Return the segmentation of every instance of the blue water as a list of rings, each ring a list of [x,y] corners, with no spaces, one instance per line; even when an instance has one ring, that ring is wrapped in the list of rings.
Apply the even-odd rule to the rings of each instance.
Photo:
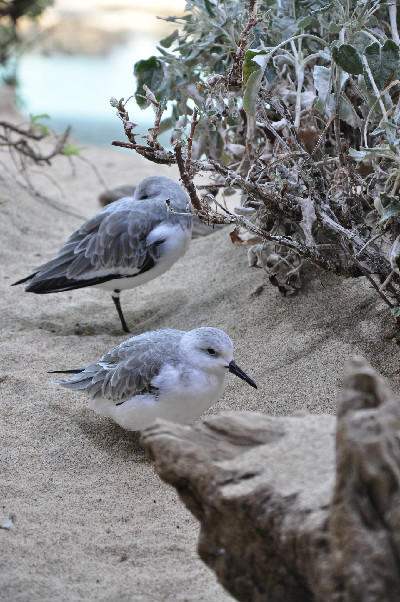
[[[81,143],[88,143],[110,147],[112,140],[127,141],[124,134],[122,123],[109,103],[111,97],[126,99],[136,91],[136,81],[133,75],[134,62],[158,53],[156,49],[159,39],[150,35],[137,34],[125,44],[117,46],[106,56],[69,55],[57,54],[47,56],[39,54],[28,54],[22,57],[18,68],[20,109],[26,116],[47,113],[52,119],[42,121],[58,132],[64,131],[68,125],[72,126],[73,137]],[[134,98],[127,104],[130,120],[138,124],[137,130],[141,135],[145,135],[154,122],[154,113],[151,107],[143,111],[137,105]],[[159,140],[168,147],[169,134],[165,133]],[[139,136],[138,143],[143,142]]]

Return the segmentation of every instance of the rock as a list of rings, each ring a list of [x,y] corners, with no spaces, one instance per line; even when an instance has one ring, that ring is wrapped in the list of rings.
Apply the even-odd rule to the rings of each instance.
[[[400,404],[381,378],[361,359],[350,363],[337,419],[330,415],[293,415],[289,417],[274,417],[248,412],[229,413],[209,418],[190,427],[159,420],[142,432],[142,442],[155,463],[155,467],[161,478],[175,487],[185,504],[201,523],[198,551],[204,562],[214,570],[223,586],[236,598],[244,602],[390,602],[400,599],[400,435]]]

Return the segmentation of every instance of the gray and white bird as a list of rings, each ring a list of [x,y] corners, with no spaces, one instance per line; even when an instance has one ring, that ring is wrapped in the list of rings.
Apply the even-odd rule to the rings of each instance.
[[[90,407],[98,414],[109,417],[125,429],[137,431],[142,429],[157,418],[163,418],[182,423],[191,423],[198,418],[221,397],[224,391],[228,372],[233,373],[253,387],[258,387],[233,361],[233,344],[230,338],[224,331],[209,327],[203,327],[188,331],[168,329],[143,333],[127,340],[107,353],[97,362],[85,368],[52,372],[75,373],[71,379],[52,382],[67,388],[84,391],[90,398]]]
[[[187,251],[191,239],[192,223],[190,198],[178,183],[165,176],[150,176],[140,183],[132,197],[123,198],[107,206],[86,222],[72,234],[54,259],[36,268],[35,272],[12,285],[26,283],[25,291],[42,294],[66,291],[90,286],[110,291],[124,331],[129,332],[120,304],[120,291],[141,285],[164,273]],[[166,200],[168,200],[171,213],[167,211]]]

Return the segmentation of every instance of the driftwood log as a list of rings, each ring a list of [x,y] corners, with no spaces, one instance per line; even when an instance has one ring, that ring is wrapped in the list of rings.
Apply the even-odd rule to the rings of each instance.
[[[304,414],[287,417],[274,417],[248,412],[232,413],[209,418],[190,427],[159,420],[144,431],[142,437],[143,444],[155,461],[155,467],[161,478],[175,487],[184,503],[201,523],[198,551],[203,561],[214,570],[223,586],[241,602],[397,602],[400,597],[400,405],[381,377],[364,361],[357,359],[350,363],[337,416]]]

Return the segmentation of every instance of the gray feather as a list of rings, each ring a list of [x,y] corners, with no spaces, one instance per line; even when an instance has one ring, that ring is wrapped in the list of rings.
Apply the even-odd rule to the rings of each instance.
[[[158,374],[163,364],[170,362],[174,363],[179,361],[178,343],[186,331],[167,329],[142,334],[127,340],[106,354],[96,363],[87,367],[80,373],[65,381],[54,381],[55,383],[67,388],[78,390],[84,390],[92,398],[102,397],[119,402],[125,401],[135,395],[149,390],[152,381]],[[153,353],[155,348],[160,349],[158,354]]]
[[[191,229],[191,219],[167,213],[166,199],[170,199],[170,205],[173,210],[180,213],[185,212],[190,213],[190,200],[180,185],[169,178],[162,176],[153,176],[144,180],[137,188],[133,197],[124,198],[108,205],[74,232],[67,241],[54,259],[38,267],[36,275],[32,280],[44,280],[50,278],[66,277],[71,280],[90,278],[98,271],[106,269],[117,275],[122,267],[132,269],[133,275],[150,259],[157,261],[157,244],[148,246],[146,242],[147,236],[157,225],[166,220],[172,224],[180,223],[183,228]]]

